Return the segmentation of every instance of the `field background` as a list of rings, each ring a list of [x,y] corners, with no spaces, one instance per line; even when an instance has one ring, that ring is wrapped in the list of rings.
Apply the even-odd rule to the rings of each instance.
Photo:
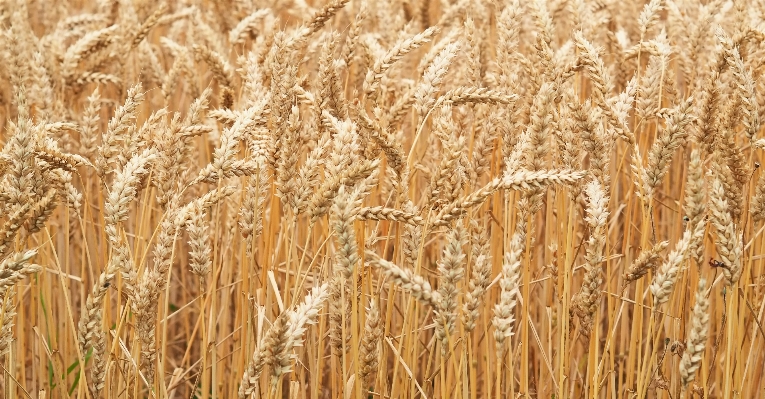
[[[765,143],[760,127],[765,111],[765,1],[468,0],[100,1],[4,0],[0,2],[0,263],[0,396],[7,398],[536,398],[765,398],[765,270],[765,175],[760,167]]]

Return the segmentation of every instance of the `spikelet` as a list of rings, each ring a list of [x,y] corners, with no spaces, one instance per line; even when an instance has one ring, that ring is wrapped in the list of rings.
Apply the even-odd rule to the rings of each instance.
[[[261,9],[253,12],[249,15],[241,20],[229,33],[229,42],[238,45],[244,44],[248,37],[257,31],[257,25],[262,19],[271,14],[271,10],[267,9]]]
[[[496,178],[483,187],[464,197],[444,207],[435,218],[434,227],[446,225],[451,221],[458,217],[472,207],[482,204],[490,195],[498,190],[528,190],[541,188],[549,184],[570,184],[580,179],[584,176],[584,172],[572,171],[565,170],[559,171],[527,171],[523,170],[507,174],[503,177]]]
[[[355,215],[358,205],[358,198],[354,197],[353,193],[346,193],[345,187],[341,186],[335,199],[331,210],[332,218],[332,225],[335,232],[338,248],[336,255],[336,266],[345,279],[351,279],[355,268],[359,260],[358,250],[354,226]]]
[[[191,47],[196,57],[207,64],[216,80],[221,87],[221,108],[231,108],[233,104],[234,77],[233,73],[233,69],[223,57],[215,51],[205,46],[195,45]]]
[[[45,225],[45,223],[54,211],[57,204],[56,200],[58,193],[55,188],[50,188],[43,197],[36,201],[30,209],[28,215],[28,217],[24,224],[26,234],[33,234],[41,230]]]
[[[214,189],[203,195],[191,201],[177,210],[177,196],[171,199],[170,204],[172,206],[169,210],[168,216],[174,216],[170,214],[175,213],[175,218],[172,225],[178,226],[182,226],[190,220],[192,212],[203,211],[217,204],[238,191],[238,187],[234,185],[230,185]]]
[[[521,256],[523,244],[521,242],[521,236],[516,233],[513,237],[509,250],[505,255],[502,270],[502,277],[500,281],[501,292],[499,301],[494,307],[494,315],[492,319],[492,323],[495,327],[494,336],[495,341],[497,358],[501,360],[504,356],[507,347],[505,343],[513,334],[513,324],[515,320],[514,312],[519,294],[519,284],[521,269]]]
[[[386,220],[404,223],[420,225],[424,223],[423,218],[418,215],[395,209],[389,208],[385,208],[381,206],[376,206],[374,207],[362,207],[358,209],[356,217],[360,220]]]
[[[648,67],[640,80],[640,84],[638,88],[635,107],[637,116],[642,120],[647,121],[657,117],[660,111],[661,105],[659,101],[661,97],[662,81],[662,76],[666,73],[668,58],[656,55],[649,58]]]
[[[93,166],[88,159],[79,155],[66,153],[52,147],[43,147],[41,146],[36,149],[34,153],[37,158],[44,161],[54,168],[60,168],[73,173],[78,167],[85,166]]]
[[[404,40],[398,43],[382,57],[376,60],[374,64],[366,75],[363,88],[365,93],[369,95],[376,91],[379,87],[379,83],[387,70],[396,62],[412,51],[429,42],[434,35],[438,31],[436,27],[431,27],[409,39]]]
[[[300,42],[307,39],[311,35],[317,32],[324,27],[325,24],[347,4],[351,0],[331,0],[318,12],[312,18],[307,25],[296,31],[296,41]]]
[[[757,182],[754,195],[752,199],[751,198],[750,212],[754,221],[758,221],[765,220],[765,174],[761,174]]]
[[[587,72],[593,87],[592,87],[596,95],[596,99],[601,106],[605,105],[605,100],[610,94],[612,87],[610,76],[602,60],[599,55],[599,50],[596,48],[586,39],[581,31],[574,32],[574,38],[577,50],[580,54],[581,60]]]
[[[104,217],[106,224],[106,231],[109,239],[113,242],[118,240],[117,229],[117,223],[127,220],[130,203],[136,198],[140,182],[148,172],[147,165],[157,157],[152,150],[147,149],[141,153],[136,155],[127,162],[124,167],[117,171],[112,187],[110,188],[104,210]]]
[[[305,161],[301,166],[297,176],[298,182],[296,185],[293,197],[294,201],[293,205],[295,213],[303,213],[309,205],[309,201],[313,193],[313,188],[319,184],[320,167],[322,162],[322,158],[326,155],[328,144],[328,138],[321,139],[308,155]],[[264,178],[257,181],[267,183],[268,178]],[[251,181],[255,180],[253,175]]]
[[[580,319],[584,335],[589,335],[593,327],[593,317],[600,301],[603,280],[602,275],[602,264],[604,257],[606,226],[608,215],[607,207],[608,199],[598,181],[591,181],[585,187],[585,192],[587,196],[587,215],[585,219],[590,228],[590,236],[587,242],[585,260],[585,274],[581,290],[572,301],[571,312],[577,315]]]
[[[407,224],[404,228],[404,231],[402,237],[402,249],[404,262],[403,264],[405,269],[414,267],[419,255],[420,244],[422,239],[422,227],[418,225]],[[407,212],[415,214],[417,213],[417,209],[411,201],[407,201],[402,208]]]
[[[553,60],[554,54],[551,47],[554,31],[552,18],[548,9],[547,4],[544,0],[534,0],[529,3],[529,10],[533,18],[538,34],[534,43],[534,50],[535,62],[533,66],[533,80],[532,90],[535,91],[541,87],[544,81],[554,76],[556,67]]]
[[[275,319],[271,326],[263,336],[257,346],[243,374],[241,382],[239,386],[238,395],[239,399],[250,398],[258,386],[258,382],[261,374],[266,366],[273,363],[274,357],[274,353],[280,349],[279,344],[283,342],[289,327],[288,321],[289,317],[288,313],[283,313]]]
[[[717,238],[715,242],[722,264],[722,271],[726,278],[729,284],[734,285],[741,277],[743,244],[741,235],[733,221],[722,183],[718,177],[713,180],[712,189],[710,195],[710,222],[715,229]]]
[[[35,146],[33,127],[29,115],[25,91],[22,85],[17,91],[18,117],[15,125],[11,124],[10,129],[13,133],[2,150],[2,154],[9,164],[5,174],[7,185],[3,189],[8,197],[6,210],[10,204],[14,213],[25,206],[30,200],[32,182],[35,181],[34,175],[35,169],[35,158],[33,154]]]
[[[607,100],[607,105],[604,109],[605,114],[608,119],[610,125],[614,129],[617,136],[629,144],[635,144],[635,137],[628,125],[628,117],[637,93],[637,86],[636,79],[634,78],[627,82],[626,86],[623,92]]]
[[[341,360],[348,353],[351,347],[351,340],[353,333],[349,315],[352,307],[352,295],[349,281],[343,275],[342,270],[339,272],[334,272],[330,280],[329,293],[329,339],[332,351]]]
[[[158,301],[161,290],[163,276],[155,270],[150,270],[140,278],[132,293],[132,302],[131,307],[135,315],[136,334],[140,345],[139,369],[143,374],[146,379],[148,387],[152,387],[155,379],[157,353],[156,338],[156,324]]]
[[[307,326],[316,324],[320,310],[328,295],[327,284],[313,288],[305,297],[302,303],[294,310],[288,312],[287,328],[284,335],[284,339],[278,341],[283,344],[272,349],[273,352],[271,376],[271,385],[274,387],[282,375],[291,371],[291,363],[296,356],[291,353],[294,348],[302,346]]]
[[[523,166],[530,171],[537,171],[543,169],[546,163],[546,157],[549,152],[550,133],[553,127],[553,117],[552,108],[554,104],[553,100],[556,94],[556,88],[553,84],[545,83],[534,98],[531,107],[531,113],[529,125],[525,132],[528,136],[529,140],[523,142],[524,146],[520,149],[523,155]]]
[[[206,276],[209,274],[212,263],[211,258],[211,245],[209,233],[209,227],[206,221],[206,214],[202,208],[198,207],[189,213],[189,220],[186,225],[186,227],[189,237],[189,265],[192,272],[199,277],[201,290],[206,290]]]
[[[645,5],[638,18],[638,23],[641,43],[649,31],[659,20],[659,13],[663,7],[663,0],[652,0]]]
[[[720,112],[721,93],[719,80],[720,74],[716,71],[712,71],[704,82],[706,89],[703,93],[696,112],[698,116],[695,132],[695,139],[702,149],[704,153],[702,157],[714,153],[714,142],[717,135],[717,119]]]
[[[654,143],[648,155],[648,164],[644,171],[644,175],[643,180],[645,184],[644,188],[649,198],[653,198],[653,193],[656,188],[661,182],[663,178],[669,170],[669,163],[675,150],[683,143],[686,136],[685,128],[687,124],[691,122],[692,118],[690,114],[693,102],[691,97],[681,103],[672,113],[666,127]]]
[[[690,330],[685,344],[685,348],[680,365],[680,372],[682,387],[683,391],[687,389],[689,384],[694,381],[696,372],[700,367],[706,345],[710,314],[708,314],[709,300],[707,296],[707,287],[705,279],[699,279],[695,297],[695,302],[692,310]]]
[[[128,39],[126,44],[124,47],[124,52],[126,53],[138,46],[149,33],[154,26],[155,28],[163,14],[167,12],[168,7],[166,3],[161,3],[153,13],[146,18],[146,19]]]
[[[370,138],[380,147],[386,155],[388,163],[396,172],[400,177],[406,173],[405,166],[405,158],[401,144],[397,142],[395,137],[390,134],[387,129],[371,118],[367,114],[365,110],[356,105],[350,107],[351,112],[356,116],[359,121],[360,126],[365,129]],[[376,108],[375,112],[381,112],[380,108]]]
[[[380,349],[379,349],[383,326],[380,316],[380,312],[376,300],[370,300],[368,308],[366,310],[366,320],[361,345],[359,377],[362,382],[367,385],[373,384],[374,377],[378,369]]]
[[[453,121],[451,115],[452,111],[450,106],[446,106],[439,109],[435,121],[434,134],[440,138],[443,144],[443,156],[438,166],[431,175],[429,184],[425,192],[426,204],[424,209],[436,208],[440,208],[444,202],[450,202],[448,197],[453,191],[455,187],[451,187],[450,180],[456,174],[460,174],[460,162],[465,142],[463,137],[456,137],[456,126]]]
[[[595,109],[593,109],[589,101],[581,104],[575,101],[568,104],[572,112],[573,123],[572,128],[574,134],[581,137],[583,149],[588,153],[590,171],[599,182],[605,188],[609,186],[609,161],[608,152],[610,152],[610,140],[606,137],[605,132],[597,123],[597,114]]]
[[[294,170],[294,165],[297,164],[299,153],[298,147],[299,143],[298,135],[299,131],[300,117],[299,108],[292,105],[285,131],[281,135],[277,143],[276,162],[276,177],[275,186],[277,191],[276,195],[280,197],[285,205],[289,204],[296,208],[295,192],[297,187],[295,186],[296,182]]]
[[[269,173],[264,160],[262,159],[256,159],[258,171],[249,177],[244,199],[239,215],[240,232],[247,241],[247,249],[248,253],[252,253],[252,249],[253,243],[262,232],[263,228],[263,212],[269,188]]]
[[[198,175],[191,184],[196,184],[202,182],[216,182],[217,180],[235,176],[250,176],[257,172],[260,168],[257,160],[237,159],[235,158],[239,150],[239,142],[245,138],[250,132],[253,127],[260,122],[259,117],[263,110],[268,100],[268,95],[264,99],[239,114],[235,122],[230,128],[226,128],[221,136],[220,142],[213,154],[213,161],[200,170]]]
[[[14,289],[4,288],[0,290],[0,303],[2,304],[2,308],[0,308],[0,356],[1,356],[8,352],[13,339],[13,333],[14,319],[16,315],[15,293]]]
[[[442,299],[440,293],[432,289],[431,285],[427,280],[408,269],[404,269],[391,262],[380,258],[375,253],[367,252],[367,257],[371,265],[381,268],[386,276],[391,279],[393,283],[400,287],[404,291],[410,293],[415,299],[419,300],[425,304],[429,305],[435,309],[439,308]]]
[[[366,0],[362,0],[358,6],[358,10],[349,30],[342,53],[342,58],[346,66],[349,66],[353,63],[359,43],[360,37],[362,32],[363,24],[368,16],[368,9],[369,7]]]
[[[438,264],[438,270],[440,274],[440,279],[438,292],[441,299],[437,308],[436,331],[436,336],[442,343],[442,353],[445,354],[449,346],[447,336],[453,334],[458,308],[458,298],[459,289],[458,284],[464,276],[464,263],[466,256],[462,248],[465,238],[465,232],[458,222],[448,235],[446,246],[444,248],[442,257]]]
[[[26,202],[21,204],[13,213],[9,215],[6,221],[0,229],[0,258],[4,257],[10,248],[14,240],[19,229],[23,226],[23,222],[25,219],[33,204],[30,202]]]
[[[7,289],[23,279],[29,275],[39,271],[43,268],[36,264],[30,263],[31,258],[37,254],[37,250],[28,250],[26,251],[17,253],[5,259],[0,265],[0,289]]]
[[[88,105],[83,113],[82,118],[80,136],[81,153],[86,157],[92,160],[95,154],[97,146],[96,139],[97,141],[98,128],[100,117],[101,102],[99,89],[97,87],[88,98]]]
[[[636,281],[644,276],[651,270],[655,270],[661,258],[660,253],[666,249],[668,245],[668,241],[662,241],[649,249],[642,251],[629,268],[625,271],[624,278],[624,284],[625,288],[631,282]]]
[[[107,264],[105,269],[94,284],[85,304],[83,313],[78,324],[78,343],[83,354],[89,347],[93,347],[94,363],[91,373],[93,377],[89,380],[91,392],[97,393],[104,388],[103,373],[105,364],[103,360],[105,346],[105,335],[102,329],[102,306],[105,295],[120,270],[128,269],[129,259],[123,258],[128,254],[121,250],[122,245],[118,244]]]
[[[144,93],[142,90],[142,85],[139,83],[128,90],[126,99],[124,105],[117,109],[108,124],[107,129],[102,138],[102,142],[99,147],[95,162],[96,169],[99,175],[103,176],[111,171],[110,166],[121,153],[129,153],[130,150],[129,145],[132,139],[130,128],[137,116],[138,108],[144,99]]]
[[[484,295],[489,284],[489,279],[491,271],[491,260],[490,247],[486,233],[486,228],[479,224],[474,218],[471,222],[472,239],[471,264],[471,276],[463,305],[463,323],[467,332],[474,331]]]
[[[338,117],[346,118],[348,116],[347,105],[343,88],[341,85],[342,80],[338,72],[340,68],[335,59],[334,55],[339,39],[339,35],[332,33],[322,47],[322,55],[320,59],[319,71],[316,78],[318,88],[318,104],[319,109],[325,110]]]
[[[654,308],[668,301],[676,283],[677,277],[681,270],[686,259],[687,259],[689,243],[691,239],[691,230],[686,230],[681,240],[676,245],[674,250],[670,253],[666,262],[662,264],[654,278],[649,288],[654,298],[653,304]]]
[[[346,169],[338,172],[338,174],[327,179],[317,190],[312,197],[307,209],[308,214],[311,216],[313,222],[328,212],[332,199],[336,196],[339,189],[343,186],[353,185],[373,175],[377,170],[379,166],[379,160],[369,161],[365,160]]]
[[[746,68],[737,48],[733,47],[730,51],[726,51],[726,62],[731,66],[736,84],[738,98],[737,100],[740,104],[741,123],[744,127],[744,135],[752,142],[760,127],[758,105],[755,88],[755,82],[750,71]],[[735,121],[730,122],[735,124]]]
[[[453,105],[458,105],[471,103],[474,104],[511,104],[518,100],[518,95],[512,94],[506,94],[499,91],[486,88],[476,87],[459,87],[448,91],[438,98],[436,102],[433,104],[433,108],[438,108],[441,104],[450,103]]]
[[[106,28],[89,32],[75,43],[75,44],[68,48],[64,56],[62,64],[62,74],[70,80],[72,80],[77,68],[84,60],[110,45],[117,37],[116,33],[119,27],[115,24]]]
[[[496,124],[502,124],[495,119],[486,118],[480,122],[475,134],[474,143],[472,153],[472,159],[467,167],[470,187],[478,186],[482,175],[490,169],[491,158],[500,132],[492,127]],[[499,112],[494,112],[491,117],[498,116]]]
[[[695,149],[691,154],[690,161],[688,165],[688,176],[686,185],[685,200],[684,208],[688,219],[688,223],[692,226],[696,226],[693,236],[689,245],[689,254],[699,267],[703,262],[703,255],[704,249],[703,245],[704,231],[706,224],[705,216],[706,214],[706,187],[699,150]],[[702,232],[696,232],[701,228]]]
[[[426,115],[432,108],[436,101],[435,95],[438,91],[448,70],[450,65],[456,56],[460,46],[457,42],[449,44],[440,52],[427,69],[423,75],[422,82],[418,85],[414,95],[415,100],[414,109],[422,116]]]
[[[258,386],[258,381],[263,370],[269,364],[272,368],[272,385],[274,385],[283,374],[289,372],[292,359],[291,351],[296,347],[301,346],[306,329],[306,325],[311,325],[317,322],[319,311],[327,297],[327,284],[312,289],[306,296],[303,302],[294,310],[289,310],[279,315],[268,330],[262,337],[253,353],[252,357],[246,368],[239,387],[238,394],[239,399],[249,398]]]

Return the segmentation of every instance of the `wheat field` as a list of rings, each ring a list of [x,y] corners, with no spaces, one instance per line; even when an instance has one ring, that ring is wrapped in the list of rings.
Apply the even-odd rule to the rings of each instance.
[[[96,0],[1,0],[0,9],[0,307],[0,398],[19,398],[507,399],[526,398],[765,398],[765,174],[760,167],[765,150],[765,1],[759,0],[290,0]]]

